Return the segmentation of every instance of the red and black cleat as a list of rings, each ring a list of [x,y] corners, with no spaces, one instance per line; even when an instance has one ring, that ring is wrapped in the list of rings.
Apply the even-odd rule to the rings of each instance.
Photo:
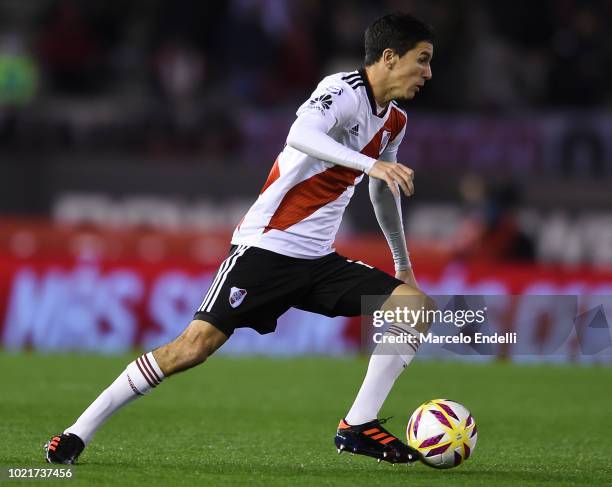
[[[53,437],[45,444],[44,448],[46,452],[45,458],[48,463],[63,464],[74,464],[85,447],[84,442],[75,434],[68,433]]]
[[[379,420],[377,419],[364,424],[353,426],[348,424],[343,420],[340,421],[335,439],[335,443],[339,453],[345,452],[364,455],[376,458],[379,462],[386,461],[395,464],[400,463],[407,464],[411,464],[419,460],[419,452],[406,445],[396,437],[391,434],[381,425],[388,420],[384,419]]]

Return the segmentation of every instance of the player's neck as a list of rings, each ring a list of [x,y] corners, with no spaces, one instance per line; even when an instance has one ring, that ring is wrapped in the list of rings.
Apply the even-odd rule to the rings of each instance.
[[[387,107],[391,100],[389,93],[385,88],[385,72],[378,64],[374,64],[365,68],[365,71],[375,100],[378,105],[383,108]]]

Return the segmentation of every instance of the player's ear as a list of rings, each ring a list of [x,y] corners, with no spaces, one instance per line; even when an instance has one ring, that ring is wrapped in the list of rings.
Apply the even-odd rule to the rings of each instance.
[[[395,53],[393,49],[388,48],[383,51],[382,56],[383,65],[388,69],[392,69],[394,66],[396,61],[396,57]]]

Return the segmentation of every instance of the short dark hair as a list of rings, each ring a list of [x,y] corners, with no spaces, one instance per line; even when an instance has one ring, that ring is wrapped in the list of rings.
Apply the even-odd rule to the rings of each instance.
[[[377,62],[381,57],[384,50],[388,48],[393,50],[400,57],[413,48],[421,41],[426,41],[433,42],[435,36],[431,27],[422,21],[409,14],[401,13],[392,13],[379,18],[372,23],[365,31],[365,65],[369,66]]]

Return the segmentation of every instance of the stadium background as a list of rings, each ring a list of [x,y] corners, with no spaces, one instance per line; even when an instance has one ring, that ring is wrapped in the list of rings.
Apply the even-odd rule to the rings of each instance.
[[[406,229],[417,277],[424,289],[433,294],[609,294],[612,287],[612,214],[610,207],[612,164],[612,110],[610,2],[502,2],[460,1],[363,2],[359,3],[267,0],[142,2],[10,1],[0,2],[0,329],[3,345],[8,349],[118,351],[157,346],[175,336],[189,320],[227,247],[230,233],[257,194],[285,138],[296,109],[323,75],[361,65],[363,29],[380,12],[402,6],[434,24],[438,35],[431,84],[407,107],[410,121],[398,159],[416,170],[416,196],[404,202]],[[358,350],[358,322],[289,312],[275,336],[259,337],[248,331],[237,333],[223,353],[340,354]],[[392,272],[391,258],[374,217],[365,187],[359,188],[339,234],[339,251]],[[611,361],[611,352],[594,357],[567,355],[572,360]],[[552,334],[540,333],[532,339],[543,341]]]
[[[432,80],[408,106],[408,131],[398,159],[416,170],[416,196],[403,202],[406,230],[418,282],[431,294],[517,294],[507,327],[529,329],[530,350],[547,350],[558,326],[547,310],[530,313],[528,295],[612,296],[612,38],[610,1],[547,0],[531,1],[438,0],[338,2],[307,0],[150,1],[0,0],[0,417],[0,479],[5,466],[42,465],[41,442],[72,421],[136,354],[173,338],[188,323],[228,246],[229,235],[260,189],[298,108],[323,75],[361,65],[363,28],[383,11],[400,8],[421,16],[437,29]],[[105,425],[82,457],[75,484],[170,485],[407,485],[605,485],[612,477],[610,421],[612,341],[606,320],[595,322],[599,340],[587,354],[573,333],[552,354],[520,355],[513,347],[474,365],[474,356],[452,355],[452,361],[426,360],[439,357],[440,349],[427,348],[398,382],[380,414],[394,416],[389,427],[399,435],[411,411],[428,398],[450,397],[468,405],[479,425],[479,443],[473,459],[452,472],[378,467],[370,459],[335,455],[330,439],[341,413],[349,407],[368,361],[360,351],[359,320],[329,319],[293,311],[282,317],[278,333],[261,337],[247,330],[239,331],[208,364],[166,382],[153,396],[125,409]],[[392,272],[391,257],[362,184],[357,190],[339,234],[339,251]],[[560,364],[515,364],[525,360]]]

